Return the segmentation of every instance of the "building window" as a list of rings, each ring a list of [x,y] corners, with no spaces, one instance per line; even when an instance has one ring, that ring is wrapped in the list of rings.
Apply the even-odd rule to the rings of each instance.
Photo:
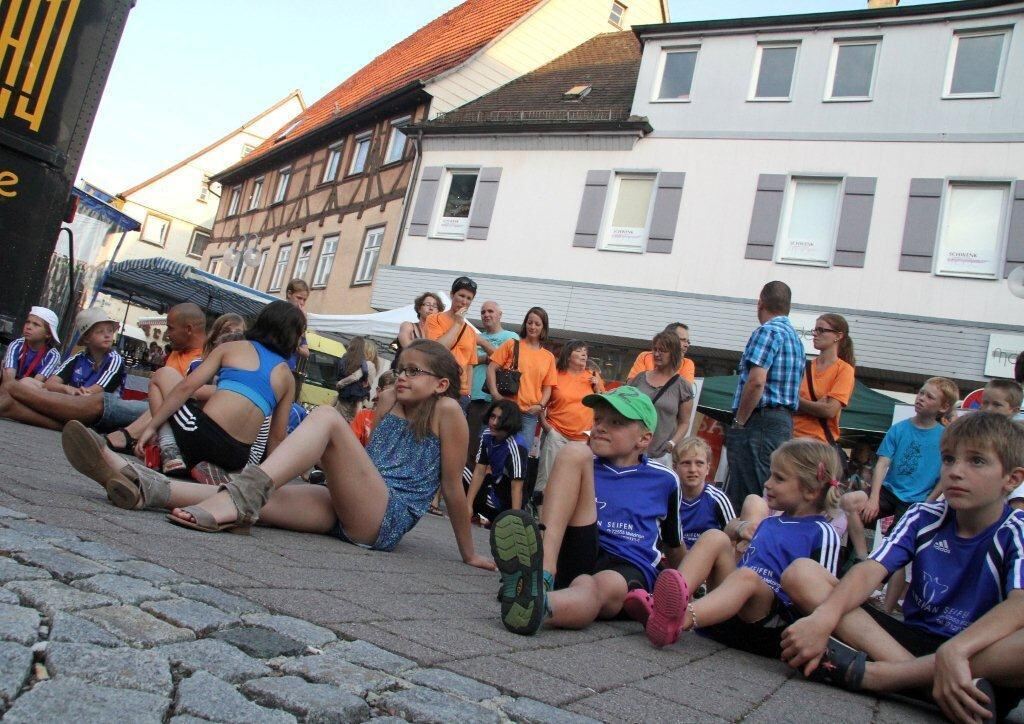
[[[608,208],[601,245],[602,249],[614,251],[643,252],[645,246],[652,202],[655,176],[647,174],[624,174],[616,173],[611,188],[611,203],[606,205]]]
[[[232,216],[238,213],[240,204],[241,192],[241,186],[236,186],[231,189],[229,205],[227,212],[227,216]]]
[[[255,146],[251,144],[243,144],[241,152],[241,157],[243,158],[250,154],[254,149],[255,151]]]
[[[208,272],[215,275],[219,275],[220,273],[219,269],[221,261],[221,257],[211,257],[208,262],[207,271]]]
[[[1009,42],[1010,29],[961,32],[954,34],[945,82],[945,97],[991,97],[999,95]]]
[[[275,204],[283,202],[286,196],[291,174],[291,167],[286,167],[279,170],[278,175],[278,180],[277,185],[272,203]]]
[[[612,4],[608,20],[611,24],[618,28],[622,27],[624,15],[627,9],[626,5],[623,3],[615,0]]]
[[[301,279],[305,279],[308,271],[313,243],[311,242],[305,242],[300,245],[293,274],[293,278]]]
[[[208,201],[210,190],[210,181],[208,177],[204,177],[201,182],[200,186],[197,193],[197,200],[204,203]]]
[[[142,227],[140,239],[143,241],[163,247],[166,242],[171,220],[168,218],[149,213],[146,218]]]
[[[343,147],[343,143],[337,143],[329,146],[322,179],[322,183],[332,182],[336,179],[340,163]]]
[[[210,234],[197,229],[193,233],[192,238],[187,253],[188,257],[201,258],[206,248],[210,241]]]
[[[855,100],[868,100],[872,99],[877,53],[880,42],[876,39],[871,40],[837,40],[834,44],[830,63],[829,82],[826,100],[850,101]]]
[[[260,178],[255,179],[249,199],[248,210],[253,210],[259,207],[260,203],[264,178],[260,176]]]
[[[432,235],[439,238],[464,239],[469,228],[469,217],[478,177],[478,170],[454,170],[450,169],[445,172],[443,191],[441,195],[442,203],[439,216]]]
[[[666,49],[661,53],[658,89],[656,100],[662,100],[677,101],[690,99],[691,90],[698,48],[687,48],[685,49]]]
[[[755,58],[755,70],[750,92],[749,100],[766,101],[789,101],[791,97],[792,85],[798,52],[799,44],[759,44]]]
[[[251,283],[252,288],[258,289],[259,285],[269,253],[265,248],[261,253],[258,267],[255,269]]]
[[[373,277],[378,258],[380,254],[384,233],[384,226],[372,229],[368,229],[363,243],[353,283],[359,284],[372,282]]]
[[[776,246],[776,262],[829,267],[833,258],[838,217],[841,183],[840,179],[796,177],[790,180],[778,244]]]
[[[319,257],[314,274],[312,285],[314,287],[324,287],[327,283],[333,267],[334,260],[337,250],[339,237],[336,233],[335,235],[327,236],[323,239]]]
[[[998,277],[1005,233],[1005,221],[1010,185],[999,183],[964,182],[950,182],[947,189],[936,257],[935,273],[941,275],[965,276],[994,279]]]
[[[354,144],[355,145],[352,160],[350,165],[349,174],[356,174],[364,171],[372,139],[372,133],[367,133],[356,137]]]
[[[272,277],[268,289],[269,292],[279,291],[290,260],[291,248],[290,244],[279,248]]]
[[[407,138],[402,128],[410,122],[411,118],[407,116],[392,121],[388,145],[386,152],[384,163],[388,164],[400,161],[403,157]]]

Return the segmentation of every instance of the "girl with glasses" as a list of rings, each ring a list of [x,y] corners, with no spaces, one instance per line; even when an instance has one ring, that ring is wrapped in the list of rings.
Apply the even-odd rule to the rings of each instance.
[[[813,345],[819,353],[814,362],[808,362],[800,389],[799,409],[793,418],[793,437],[818,439],[829,444],[835,444],[840,435],[839,422],[842,409],[848,404],[853,393],[855,381],[855,366],[854,349],[847,321],[839,314],[826,313],[818,317],[813,333]]]

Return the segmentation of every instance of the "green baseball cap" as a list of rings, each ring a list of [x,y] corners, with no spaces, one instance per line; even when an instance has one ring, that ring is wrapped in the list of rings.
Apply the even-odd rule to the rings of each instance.
[[[592,408],[601,402],[605,402],[628,419],[640,421],[653,433],[657,427],[657,412],[651,399],[637,388],[624,385],[606,393],[586,395],[581,402],[586,406]]]

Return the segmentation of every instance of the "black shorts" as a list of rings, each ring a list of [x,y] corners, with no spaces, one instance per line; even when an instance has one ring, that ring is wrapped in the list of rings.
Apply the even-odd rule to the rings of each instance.
[[[899,521],[910,507],[916,503],[906,502],[898,498],[891,489],[883,485],[880,490],[878,519],[893,516],[893,528]]]
[[[598,540],[597,523],[584,526],[570,526],[566,528],[558,558],[555,585],[556,590],[568,587],[574,579],[581,575],[593,575],[601,571],[610,570],[618,572],[625,580],[629,589],[639,588],[647,590],[646,578],[640,568],[634,564],[606,552],[599,547]]]
[[[231,473],[243,469],[248,462],[252,445],[238,441],[227,433],[215,422],[205,414],[195,400],[189,400],[168,420],[187,469],[191,470],[197,464],[205,461],[219,466]]]
[[[697,633],[728,647],[756,655],[779,660],[782,653],[781,642],[782,634],[786,627],[796,619],[795,613],[781,604],[776,597],[771,612],[758,622],[747,622],[736,616],[718,624],[697,629]]]

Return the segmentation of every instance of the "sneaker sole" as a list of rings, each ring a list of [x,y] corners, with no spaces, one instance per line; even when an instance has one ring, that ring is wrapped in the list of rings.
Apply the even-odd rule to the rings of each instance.
[[[516,634],[531,635],[537,632],[544,618],[543,548],[539,529],[533,518],[520,511],[511,509],[499,516],[492,525],[490,539],[492,555],[502,576],[501,599],[501,618],[506,629]],[[517,578],[514,595],[508,595],[508,580],[511,576]]]
[[[673,644],[678,640],[689,598],[688,587],[681,573],[674,569],[668,569],[661,572],[656,581],[653,594],[653,609],[645,627],[646,635],[651,644],[659,648]]]

